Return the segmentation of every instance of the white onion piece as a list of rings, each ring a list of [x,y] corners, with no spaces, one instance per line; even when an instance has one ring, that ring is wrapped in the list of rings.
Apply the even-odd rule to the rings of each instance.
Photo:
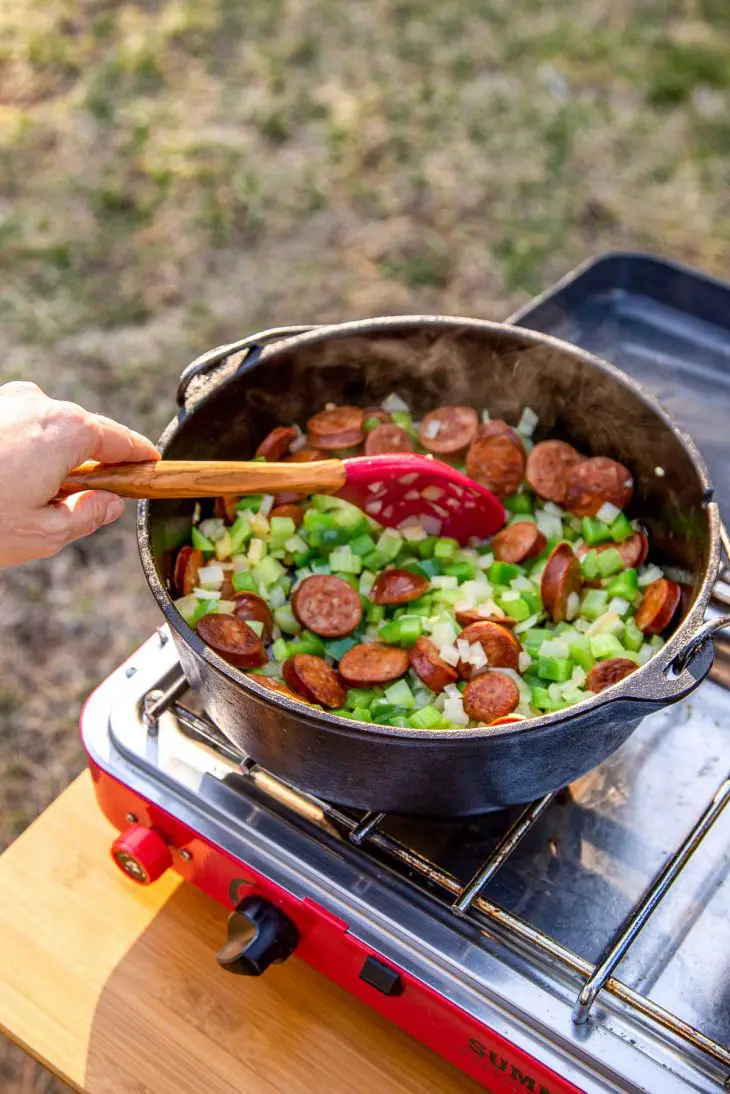
[[[266,599],[270,607],[275,609],[283,606],[286,602],[286,595],[281,587],[277,585],[271,588]]]
[[[487,424],[491,420],[489,410],[483,409],[480,416],[482,424]]]
[[[449,644],[450,645],[444,645],[439,648],[439,656],[448,664],[452,666],[456,666],[460,659],[459,653],[454,646]]]
[[[389,505],[382,511],[382,515],[386,520],[391,518],[393,514],[393,505]]]
[[[515,601],[520,599],[519,591],[514,590],[510,589],[503,593],[501,599],[506,602],[510,602]]]
[[[302,432],[298,426],[294,426],[297,430],[297,435],[290,444],[289,449],[290,453],[296,453],[307,445],[307,436]]]
[[[520,673],[525,673],[532,663],[532,659],[530,655],[525,649],[519,652],[518,662],[518,666]]]
[[[223,569],[217,564],[199,568],[198,577],[199,585],[203,588],[218,588],[222,585],[224,577]]]
[[[219,600],[221,596],[221,591],[196,587],[193,591],[192,595],[201,600]]]
[[[691,585],[693,582],[693,576],[690,571],[678,567],[668,566],[664,568],[664,573],[666,577],[675,582],[682,584]]]
[[[259,516],[267,518],[274,506],[274,495],[265,494],[263,495],[259,509]]]
[[[442,423],[438,419],[434,418],[426,425],[423,431],[425,436],[431,440],[435,439],[442,428]]]
[[[638,652],[638,661],[639,665],[643,665],[650,659],[654,652],[654,651],[648,643],[644,643]]]
[[[569,657],[569,644],[567,640],[561,637],[557,637],[552,639],[546,639],[540,647],[540,656],[549,656],[562,659]]]
[[[449,515],[448,511],[442,507],[432,502],[431,505],[434,512],[438,514],[442,518],[446,519]]]
[[[401,525],[399,526],[403,533],[403,538],[410,542],[418,542],[428,537],[426,536],[428,535],[420,523],[418,525],[410,524],[405,526]]]
[[[638,580],[638,584],[640,588],[646,587],[664,576],[662,569],[656,565],[652,564],[642,568],[639,572]]]
[[[460,657],[464,659],[468,659],[470,655],[470,646],[469,642],[463,639],[458,639],[456,643],[456,647]]]
[[[607,610],[590,625],[586,632],[588,636],[603,634],[617,633],[623,629],[623,623],[620,617],[616,612]]]
[[[545,501],[542,505],[542,510],[546,513],[562,518],[564,512],[556,504],[550,501]]]
[[[487,664],[487,658],[483,648],[480,643],[474,641],[469,648],[469,654],[466,660],[476,669],[484,668]]]
[[[461,699],[461,693],[459,689],[456,684],[449,684],[445,687],[444,692],[446,698]]]
[[[209,518],[200,522],[199,528],[200,532],[213,542],[215,542],[223,536],[226,532],[224,521],[219,518]]]
[[[607,524],[612,524],[622,511],[616,506],[609,502],[604,502],[596,513],[596,518]]]
[[[529,407],[525,407],[522,412],[521,416],[516,428],[519,433],[528,436],[532,435],[539,421],[537,414]]]
[[[375,575],[369,571],[365,570],[360,576],[358,589],[360,593],[366,596],[368,596],[372,589],[376,579]]]
[[[580,608],[580,595],[576,592],[571,592],[567,599],[565,612],[566,620],[571,621],[578,615]]]
[[[461,695],[458,700],[453,698],[446,699],[443,712],[444,718],[455,726],[464,727],[468,726],[469,720],[468,716],[464,710]]]
[[[234,614],[236,606],[236,601],[225,600],[221,599],[218,603],[217,608],[217,614]]]
[[[617,597],[612,598],[608,605],[608,610],[622,616],[628,611],[631,605],[626,599],[617,596]]]
[[[381,405],[382,409],[389,413],[396,411],[405,412],[409,412],[410,409],[407,403],[396,393],[391,393],[382,401]]]

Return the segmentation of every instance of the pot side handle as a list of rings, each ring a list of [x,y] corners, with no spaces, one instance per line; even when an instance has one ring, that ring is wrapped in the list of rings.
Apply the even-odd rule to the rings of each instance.
[[[212,372],[224,361],[233,354],[244,351],[245,356],[238,369],[252,365],[255,354],[256,358],[265,344],[314,330],[317,326],[307,325],[305,326],[289,326],[269,329],[252,335],[232,343],[216,347],[201,355],[185,367],[180,376],[176,396],[178,405],[182,410],[187,409],[187,397],[189,386],[194,379],[206,376]]]

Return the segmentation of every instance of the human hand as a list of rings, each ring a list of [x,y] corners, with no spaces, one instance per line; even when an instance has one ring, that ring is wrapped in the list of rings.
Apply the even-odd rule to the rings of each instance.
[[[119,518],[124,511],[124,502],[112,492],[97,490],[84,491],[54,502],[60,486],[69,470],[88,459],[109,463],[135,462],[159,459],[159,454],[151,442],[141,435],[105,417],[88,412],[76,404],[51,399],[31,382],[11,382],[0,387],[0,568],[53,555],[69,542],[87,535]]]

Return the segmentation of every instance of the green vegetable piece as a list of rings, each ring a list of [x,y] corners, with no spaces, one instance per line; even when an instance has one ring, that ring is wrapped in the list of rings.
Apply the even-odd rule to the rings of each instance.
[[[258,513],[263,501],[264,495],[246,495],[236,504],[236,509],[240,511],[248,511],[252,513]],[[258,459],[256,462],[267,462]]]
[[[387,561],[394,561],[397,556],[400,552],[403,541],[401,536],[390,530],[386,529],[381,535],[377,542],[376,547],[377,552]]]
[[[285,576],[286,571],[279,561],[270,556],[266,556],[253,568],[252,572],[256,582],[268,586],[276,584],[279,579]]]
[[[611,538],[617,542],[621,542],[633,535],[634,530],[630,522],[622,511],[610,526],[610,530]]]
[[[374,429],[381,424],[380,419],[375,417],[371,417],[366,419],[365,420],[363,426],[365,432],[368,433]]]
[[[590,546],[594,546],[608,541],[612,538],[610,526],[604,522],[595,517],[591,517],[585,516],[581,522],[581,533],[586,543]]]
[[[606,590],[610,598],[616,596],[624,598],[631,603],[636,595],[638,590],[638,574],[636,569],[630,568],[625,570],[612,579],[609,583]]]
[[[369,533],[364,533],[353,538],[350,542],[349,547],[352,552],[362,558],[365,558],[375,550],[375,541]]]
[[[414,697],[407,682],[403,679],[394,682],[391,686],[385,688],[384,697],[391,703],[398,707],[413,708],[415,701]]]
[[[531,514],[533,511],[534,500],[531,494],[524,493],[515,494],[503,499],[502,504],[507,511],[513,514]]]
[[[539,591],[525,590],[520,590],[520,597],[528,606],[530,610],[530,614],[534,614],[542,611],[543,607],[541,597]]]
[[[585,636],[581,636],[570,642],[569,649],[570,658],[576,664],[588,672],[593,666],[595,660],[590,647],[590,640]]]
[[[400,644],[401,635],[400,622],[395,620],[387,623],[379,629],[378,636],[384,643],[391,645],[396,645]]]
[[[571,659],[567,658],[560,658],[549,656],[541,656],[538,658],[537,669],[538,675],[542,678],[557,682],[565,682],[570,679],[573,671],[573,663]]]
[[[436,708],[430,705],[426,705],[409,716],[408,720],[409,724],[412,728],[427,729],[433,729],[437,727],[441,724],[442,716]]]
[[[419,556],[423,559],[432,559],[435,547],[435,546],[438,541],[438,537],[431,535],[420,541],[417,544]]]
[[[427,577],[440,576],[443,572],[443,564],[433,557],[429,559],[425,559],[420,562],[421,569]]]
[[[275,550],[284,547],[287,541],[295,535],[296,531],[296,527],[294,521],[289,517],[277,517],[275,516],[270,518],[270,526],[269,543],[271,548]]]
[[[260,638],[262,637],[264,624],[261,620],[251,619],[245,621],[246,625]]]
[[[330,553],[329,560],[332,571],[336,571],[344,575],[350,574],[355,575],[360,573],[362,569],[362,559],[352,551],[348,544],[337,548]]]
[[[564,539],[569,542],[575,542],[579,537],[579,532],[574,529],[568,525],[564,525],[563,536]]]
[[[409,412],[396,410],[391,412],[391,417],[394,422],[411,435],[416,436],[411,414]]]
[[[637,652],[640,650],[644,640],[643,634],[636,624],[634,619],[630,617],[626,621],[623,639],[623,644],[627,650]]]
[[[273,613],[274,619],[276,623],[283,632],[292,635],[298,634],[301,630],[301,626],[295,618],[292,611],[290,604],[287,603],[275,609]]]
[[[370,603],[367,609],[367,623],[376,624],[382,621],[385,617],[385,606],[380,604]]]
[[[581,562],[582,574],[586,580],[596,580],[599,576],[598,562],[599,554],[596,550],[590,550],[583,558]]]
[[[495,602],[501,607],[505,614],[515,619],[519,622],[523,621],[533,614],[533,610],[523,598],[505,600],[504,597],[498,597]]]
[[[624,656],[624,649],[621,643],[615,635],[611,634],[600,634],[589,637],[591,653],[598,660],[620,657]]]
[[[232,580],[233,587],[236,592],[252,592],[257,593],[258,587],[253,575],[250,571],[239,571],[233,573]]]
[[[608,593],[602,589],[589,589],[584,596],[580,608],[580,614],[585,618],[591,620],[595,620],[607,610],[608,600]]]
[[[369,709],[366,707],[357,707],[352,710],[351,716],[353,720],[371,723],[372,719]]]
[[[616,548],[611,547],[605,550],[598,555],[597,563],[600,574],[605,577],[609,576],[620,571],[624,568],[624,562],[619,552]]]
[[[201,533],[196,526],[192,526],[191,539],[192,545],[195,549],[200,550],[206,553],[215,553],[215,545],[209,538]]]
[[[358,640],[351,637],[347,637],[325,643],[324,649],[326,654],[337,661],[341,659],[348,650],[358,644]]]
[[[422,616],[412,615],[403,615],[398,621],[400,632],[399,644],[405,648],[409,648],[414,645],[421,636],[423,632],[423,627]]]
[[[402,564],[401,568],[407,571],[426,578],[431,578],[429,574],[425,568],[423,562],[410,561]]]
[[[378,695],[375,689],[368,689],[350,688],[347,693],[345,703],[346,707],[353,710],[356,708],[364,709],[368,709]]]
[[[457,540],[449,537],[439,537],[434,546],[433,557],[438,560],[445,563],[450,562],[453,558],[460,546]]]
[[[499,561],[495,561],[489,568],[487,575],[490,582],[494,585],[502,585],[507,586],[523,572],[518,566],[510,563]]]
[[[474,579],[476,575],[476,568],[473,563],[466,561],[458,561],[445,564],[443,567],[443,574],[456,577],[460,584]]]
[[[281,637],[273,643],[272,652],[275,659],[280,662],[285,661],[289,655],[289,649],[287,641]]]
[[[549,629],[533,627],[519,636],[528,653],[532,656],[537,653],[543,641],[554,637],[554,633]]]
[[[554,702],[547,689],[540,686],[533,686],[531,690],[531,705],[539,710],[550,711],[556,709]]]
[[[250,524],[246,518],[239,514],[233,524],[230,530],[231,548],[231,555],[239,553],[241,548],[249,542],[253,535],[253,531]]]

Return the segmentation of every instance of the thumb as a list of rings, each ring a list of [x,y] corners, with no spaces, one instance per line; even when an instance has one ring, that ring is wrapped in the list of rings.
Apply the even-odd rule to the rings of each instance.
[[[44,521],[49,538],[57,544],[57,549],[68,543],[92,533],[102,526],[118,519],[125,511],[124,501],[112,492],[99,490],[88,490],[71,495],[55,503],[47,508]]]

